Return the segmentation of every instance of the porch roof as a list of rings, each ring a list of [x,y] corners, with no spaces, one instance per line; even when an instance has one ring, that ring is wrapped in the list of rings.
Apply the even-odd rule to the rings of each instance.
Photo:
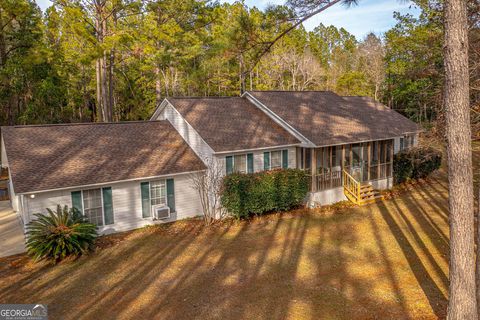
[[[338,145],[366,141],[389,139],[409,133],[421,131],[419,126],[399,113],[367,97],[342,97],[332,92],[326,91],[248,91],[248,94],[258,101],[309,140],[317,146]]]

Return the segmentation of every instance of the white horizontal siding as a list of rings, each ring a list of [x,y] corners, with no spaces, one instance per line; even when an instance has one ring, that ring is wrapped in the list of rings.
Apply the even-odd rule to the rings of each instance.
[[[186,142],[192,149],[202,160],[206,158],[211,158],[214,151],[203,139],[198,133],[181,115],[170,103],[166,103],[166,105],[155,120],[168,120]]]
[[[175,202],[176,212],[172,214],[171,218],[159,221],[153,221],[152,218],[142,218],[141,190],[140,183],[144,181],[123,182],[111,184],[114,216],[114,224],[99,228],[100,233],[109,233],[129,230],[155,223],[163,223],[196,216],[202,215],[202,210],[198,194],[191,186],[189,174],[173,176],[175,191]],[[64,191],[59,191],[40,193],[36,194],[34,199],[25,195],[26,224],[32,219],[34,213],[45,213],[47,208],[55,209],[57,204],[72,206],[71,195],[71,189]]]
[[[225,173],[226,171],[225,167],[226,163],[225,160],[227,156],[232,156],[236,155],[243,154],[253,153],[254,165],[254,172],[259,172],[264,170],[264,152],[269,151],[288,150],[288,168],[296,168],[296,147],[289,147],[287,148],[273,148],[269,149],[257,150],[250,152],[239,152],[227,154],[217,155],[215,157],[219,163],[224,169]]]

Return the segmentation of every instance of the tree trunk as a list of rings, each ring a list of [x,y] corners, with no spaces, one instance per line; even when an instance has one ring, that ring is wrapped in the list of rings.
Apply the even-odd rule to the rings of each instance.
[[[103,114],[102,110],[103,110],[101,94],[101,58],[97,58],[96,63],[96,121],[98,122],[102,122],[103,120]]]
[[[104,122],[112,122],[111,114],[111,110],[110,108],[108,88],[109,88],[108,81],[108,74],[107,63],[108,55],[107,51],[104,51],[102,60],[101,69],[102,69],[101,76],[101,90],[102,98],[103,112],[103,116]],[[107,24],[105,19],[103,19],[102,24],[102,44],[103,42],[103,37],[106,33],[107,28]]]
[[[448,314],[448,319],[478,319],[477,311],[475,278],[474,215],[471,140],[469,104],[468,43],[467,7],[464,0],[445,0],[445,43],[444,51],[445,57],[445,92],[444,101],[446,113],[446,127],[448,162],[449,194],[450,224],[450,280]]]
[[[240,90],[240,94],[242,94],[245,92],[246,88],[244,68],[244,63],[243,56],[244,55],[240,54],[239,59],[239,74]]]
[[[479,314],[479,319],[480,317],[480,310],[478,307],[480,304],[480,188],[479,186],[478,198],[478,202],[477,221],[477,245],[476,266],[476,278],[477,296],[476,294],[477,302],[477,311]]]
[[[162,84],[161,86],[162,78],[161,80],[160,70],[159,66],[156,66],[154,71],[155,73],[155,86],[156,102],[157,106],[161,103],[162,99],[162,94],[161,90]]]
[[[108,107],[110,121],[113,121],[114,101],[114,67],[115,55],[115,51],[113,48],[110,53],[109,67],[108,71],[109,95],[109,109]]]

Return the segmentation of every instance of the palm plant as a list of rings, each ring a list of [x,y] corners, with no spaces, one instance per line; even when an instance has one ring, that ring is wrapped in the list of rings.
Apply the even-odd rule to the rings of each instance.
[[[62,207],[58,205],[56,211],[47,208],[47,214],[38,213],[33,215],[37,218],[27,225],[27,239],[26,244],[28,253],[37,261],[43,259],[52,261],[56,263],[68,256],[79,256],[91,250],[97,236],[96,226],[88,222],[80,213],[77,209],[66,206]]]

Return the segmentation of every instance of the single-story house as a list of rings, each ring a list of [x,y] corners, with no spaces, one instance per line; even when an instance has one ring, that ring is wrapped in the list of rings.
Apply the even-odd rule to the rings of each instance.
[[[2,166],[9,169],[10,182],[9,187],[12,204],[24,223],[31,221],[33,214],[60,204],[76,207],[99,227],[100,232],[112,232],[137,228],[150,223],[170,221],[203,214],[198,194],[191,186],[190,174],[207,170],[208,160],[213,159],[221,165],[225,173],[240,172],[249,173],[280,168],[300,168],[310,177],[310,191],[306,201],[310,204],[324,205],[348,199],[358,203],[373,201],[378,197],[378,189],[392,188],[393,182],[393,153],[417,144],[420,128],[413,122],[396,112],[367,97],[342,97],[332,92],[314,91],[248,91],[239,97],[166,98],[157,108],[149,121],[133,122],[2,127]]]
[[[9,190],[13,208],[18,214],[24,224],[31,222],[34,213],[45,212],[47,208],[55,209],[58,204],[77,208],[93,223],[97,225],[100,233],[108,233],[134,229],[159,221],[163,222],[201,215],[203,211],[197,193],[190,187],[190,174],[201,171],[206,168],[202,161],[192,150],[168,121],[146,121],[138,122],[24,126],[2,127],[2,166],[9,168],[10,182]]]

